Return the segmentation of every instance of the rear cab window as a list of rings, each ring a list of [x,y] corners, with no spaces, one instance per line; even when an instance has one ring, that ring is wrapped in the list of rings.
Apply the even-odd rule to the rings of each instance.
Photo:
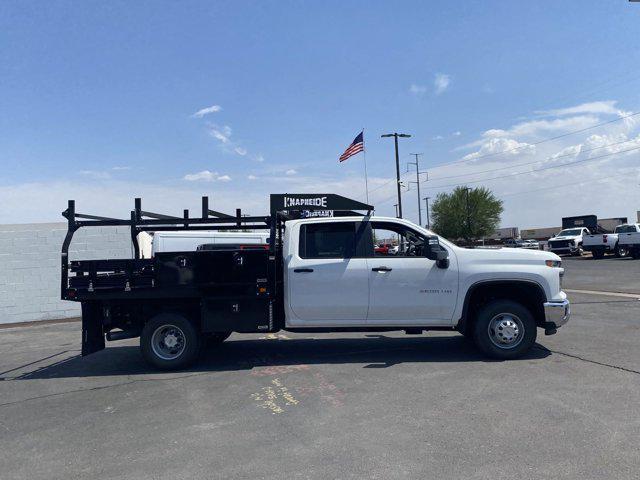
[[[317,223],[303,224],[300,229],[299,246],[299,256],[304,259],[343,258],[350,258],[355,256],[356,248],[356,222],[325,222],[323,223]]]

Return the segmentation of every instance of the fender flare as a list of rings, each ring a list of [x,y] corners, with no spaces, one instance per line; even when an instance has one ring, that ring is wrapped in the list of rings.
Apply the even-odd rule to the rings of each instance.
[[[546,301],[547,301],[547,296],[545,291],[541,284],[533,280],[520,279],[516,280],[504,279],[488,279],[486,280],[480,280],[472,284],[466,291],[460,320],[458,321],[457,328],[458,331],[463,332],[467,329],[468,318],[469,302],[474,292],[482,287],[503,284],[523,286],[536,288],[540,297]]]

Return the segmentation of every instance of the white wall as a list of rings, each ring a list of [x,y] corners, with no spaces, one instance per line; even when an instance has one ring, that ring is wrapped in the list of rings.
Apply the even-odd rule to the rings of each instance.
[[[60,300],[60,251],[66,231],[66,223],[0,225],[0,323],[8,323],[76,317],[80,315],[80,307],[79,303]],[[76,232],[70,248],[70,260],[120,258],[133,258],[129,227],[95,227],[81,229]]]

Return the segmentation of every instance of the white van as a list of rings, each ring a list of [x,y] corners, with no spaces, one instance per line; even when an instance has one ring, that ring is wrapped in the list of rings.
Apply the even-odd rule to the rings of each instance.
[[[205,244],[267,244],[269,240],[269,232],[262,233],[250,232],[192,231],[168,231],[166,232],[155,232],[153,236],[151,253],[154,255],[158,252],[169,252],[192,251],[197,250],[198,246]]]

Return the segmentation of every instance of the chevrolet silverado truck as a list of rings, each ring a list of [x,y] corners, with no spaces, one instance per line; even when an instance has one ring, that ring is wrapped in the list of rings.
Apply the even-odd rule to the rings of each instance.
[[[591,252],[594,259],[598,259],[603,258],[606,253],[613,253],[617,257],[623,257],[627,256],[629,248],[624,244],[620,244],[619,240],[621,233],[624,238],[627,233],[632,233],[640,231],[637,224],[625,224],[616,226],[613,233],[590,234],[583,237],[583,250]]]
[[[591,233],[587,228],[570,228],[561,230],[555,237],[549,239],[548,244],[549,251],[558,254],[582,255],[583,251],[583,238]]]
[[[640,259],[640,222],[635,224],[631,224],[625,225],[623,231],[618,232],[618,242],[621,249],[625,249],[633,259]]]
[[[158,369],[182,369],[194,362],[203,343],[221,343],[232,333],[263,333],[284,330],[295,332],[338,332],[401,331],[414,335],[430,330],[457,331],[473,340],[477,347],[489,357],[500,359],[520,358],[533,347],[539,327],[549,336],[568,321],[570,314],[569,300],[561,288],[562,269],[560,257],[552,253],[519,249],[464,249],[405,219],[372,216],[373,206],[333,194],[275,194],[270,196],[270,214],[262,217],[243,216],[238,208],[235,216],[214,216],[205,196],[202,200],[202,216],[191,217],[187,209],[181,218],[144,211],[138,198],[130,218],[118,219],[76,213],[74,200],[63,213],[69,224],[62,248],[61,298],[82,303],[82,356],[105,349],[105,341],[139,337],[142,358]],[[151,259],[140,258],[136,237],[142,232],[197,230],[264,230],[269,232],[268,249],[210,249],[180,252],[157,252]],[[86,226],[130,226],[134,253],[133,259],[69,260],[69,248],[75,231]],[[373,238],[398,238],[400,247],[394,256],[375,250]],[[311,215],[307,212],[323,211],[323,215]]]

